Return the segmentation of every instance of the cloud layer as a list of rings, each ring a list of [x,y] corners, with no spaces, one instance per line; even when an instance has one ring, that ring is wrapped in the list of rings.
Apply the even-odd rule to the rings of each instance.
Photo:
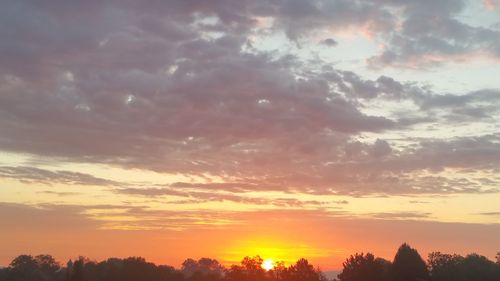
[[[425,85],[398,81],[385,75],[371,81],[355,73],[334,68],[328,61],[310,60],[260,49],[253,46],[266,34],[283,33],[292,41],[300,42],[317,33],[353,28],[362,30],[384,43],[381,54],[368,60],[372,66],[421,67],[482,54],[498,59],[498,30],[489,27],[473,26],[459,20],[458,15],[467,7],[463,1],[375,1],[226,1],[148,1],[140,5],[130,1],[84,1],[73,3],[62,1],[3,1],[0,13],[0,57],[0,150],[51,157],[56,161],[98,163],[176,174],[220,177],[225,184],[198,184],[195,188],[235,192],[264,191],[268,190],[317,194],[406,194],[477,193],[498,191],[499,179],[493,176],[488,183],[481,179],[494,175],[500,167],[500,135],[487,127],[499,125],[500,93],[498,89],[482,89],[468,93],[437,93]],[[119,184],[82,175],[59,172],[48,173],[33,167],[1,167],[1,175],[33,181],[86,182],[107,185]],[[469,123],[481,128],[469,133],[435,133],[419,136],[425,129],[465,130]],[[323,44],[333,47],[339,43],[330,37],[322,39]],[[193,183],[178,183],[173,189]]]

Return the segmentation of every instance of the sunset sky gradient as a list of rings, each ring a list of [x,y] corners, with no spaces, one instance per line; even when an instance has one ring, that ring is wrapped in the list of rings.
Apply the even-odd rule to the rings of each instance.
[[[72,1],[0,0],[0,266],[6,266],[16,255],[48,253],[63,261],[83,255],[97,260],[109,257],[141,256],[158,263],[179,266],[185,258],[211,257],[225,264],[236,263],[249,254],[291,263],[302,256],[326,270],[339,269],[344,258],[356,252],[368,252],[391,260],[399,244],[407,241],[425,257],[429,251],[464,254],[474,252],[493,258],[500,248],[500,1],[496,0],[275,0],[150,0]]]

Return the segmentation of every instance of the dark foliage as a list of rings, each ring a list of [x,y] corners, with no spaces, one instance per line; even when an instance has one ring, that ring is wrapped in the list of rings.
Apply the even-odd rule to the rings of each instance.
[[[430,279],[429,274],[426,263],[424,261],[415,249],[411,248],[408,244],[404,243],[405,244],[401,245],[396,254],[392,266],[392,275],[394,281],[426,281]]]
[[[391,263],[383,259],[375,258],[373,254],[367,253],[366,255],[360,254],[351,255],[343,264],[343,270],[341,274],[339,274],[338,279],[341,281],[363,281],[367,280],[376,281],[382,281],[389,280],[390,278]]]
[[[58,262],[49,255],[39,255],[35,257],[28,255],[20,255],[11,262],[8,268],[1,270],[3,271],[0,276],[9,281],[26,281],[33,280],[42,281],[63,280],[63,276],[59,274],[61,268]]]
[[[212,281],[221,280],[224,275],[224,268],[217,260],[213,259],[206,258],[202,258],[197,261],[190,259],[185,260],[182,265],[181,271],[187,280],[192,281]]]
[[[462,280],[462,276],[460,271],[461,265],[464,259],[462,256],[457,255],[443,254],[439,252],[429,253],[428,262],[428,266],[430,270],[431,274],[431,281],[449,281]]]
[[[9,267],[0,270],[0,281],[325,281],[326,279],[320,271],[316,269],[305,259],[300,259],[296,264],[286,267],[281,262],[274,270],[266,271],[261,267],[263,260],[259,257],[245,257],[239,265],[234,265],[227,269],[214,259],[202,258],[198,260],[188,259],[183,263],[180,271],[170,266],[160,265],[158,266],[139,257],[131,257],[124,259],[113,258],[100,262],[91,261],[82,257],[75,261],[69,261],[65,267],[61,267],[51,256],[46,255],[34,257],[26,255],[21,255],[12,261]]]
[[[442,254],[438,252],[429,254],[429,266],[431,274],[431,281],[496,281],[500,280],[500,264],[496,263],[487,259],[486,257],[475,254],[468,255],[464,257],[457,255]]]
[[[392,264],[388,261],[379,258],[375,258],[372,254],[356,254],[348,258],[343,264],[343,271],[338,275],[338,280],[343,281],[406,281],[419,280],[442,281],[500,281],[500,264],[498,261],[499,257],[497,254],[497,263],[489,260],[486,257],[475,254],[468,255],[465,257],[454,254],[445,254],[438,252],[430,253],[427,264],[423,261],[417,251],[405,243],[399,249]]]
[[[253,257],[245,257],[240,264],[226,268],[216,260],[207,258],[202,258],[198,260],[187,259],[179,270],[169,266],[153,264],[140,257],[130,257],[125,259],[111,258],[105,261],[97,262],[81,257],[75,261],[69,261],[64,268],[49,255],[32,256],[28,255],[21,255],[14,259],[7,268],[0,268],[0,281],[327,281],[323,273],[312,265],[305,259],[300,259],[294,264],[287,267],[282,262],[278,262],[273,269],[266,271],[261,266],[263,261],[259,256]],[[500,281],[500,263],[489,260],[485,257],[475,254],[467,255],[466,257],[436,252],[429,254],[427,265],[415,249],[404,243],[399,249],[392,263],[386,260],[375,257],[372,253],[351,255],[343,264],[343,270],[338,277],[338,281],[496,281]]]

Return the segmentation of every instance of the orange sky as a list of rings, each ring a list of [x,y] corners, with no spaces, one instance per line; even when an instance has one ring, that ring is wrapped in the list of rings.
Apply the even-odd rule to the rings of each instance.
[[[114,257],[142,256],[157,263],[179,266],[185,258],[213,257],[227,265],[239,262],[246,255],[254,256],[258,254],[265,258],[270,258],[290,263],[303,256],[325,270],[340,270],[342,261],[351,254],[358,252],[371,252],[378,256],[391,260],[397,247],[405,241],[417,248],[424,257],[431,251],[465,254],[475,252],[493,257],[497,250],[491,247],[500,233],[500,226],[493,224],[449,223],[379,219],[365,219],[325,213],[321,211],[285,210],[246,212],[227,215],[236,222],[222,226],[200,225],[180,230],[119,230],[103,229],[99,222],[93,221],[65,208],[42,211],[35,215],[33,210],[24,209],[18,206],[3,207],[0,219],[6,230],[0,234],[3,251],[0,260],[5,266],[15,255],[23,253],[50,253],[62,261],[82,255],[98,260]]]

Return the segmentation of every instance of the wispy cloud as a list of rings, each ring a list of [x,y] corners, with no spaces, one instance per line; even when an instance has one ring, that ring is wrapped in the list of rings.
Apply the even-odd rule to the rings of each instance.
[[[96,177],[92,175],[83,173],[67,171],[52,171],[35,167],[19,166],[12,167],[0,166],[0,178],[10,178],[25,182],[30,182],[48,184],[59,183],[63,184],[86,185],[108,186],[113,185],[119,185],[119,183],[111,180]]]

